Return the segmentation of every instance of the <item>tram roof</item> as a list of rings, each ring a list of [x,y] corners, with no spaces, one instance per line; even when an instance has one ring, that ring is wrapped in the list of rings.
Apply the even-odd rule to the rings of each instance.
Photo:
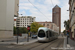
[[[45,31],[50,30],[54,32],[57,32],[55,31],[54,31],[46,27],[40,27],[38,30],[38,31],[42,29]]]
[[[42,29],[46,31],[49,30],[51,30],[52,32],[52,30],[46,27],[40,27],[38,30]]]

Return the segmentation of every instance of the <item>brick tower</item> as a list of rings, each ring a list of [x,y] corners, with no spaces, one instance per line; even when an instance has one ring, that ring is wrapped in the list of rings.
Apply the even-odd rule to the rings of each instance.
[[[59,35],[61,32],[61,9],[57,4],[52,10],[52,22],[56,24],[59,28]]]

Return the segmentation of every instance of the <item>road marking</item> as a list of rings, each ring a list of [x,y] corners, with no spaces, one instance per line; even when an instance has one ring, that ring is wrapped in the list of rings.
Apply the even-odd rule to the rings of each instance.
[[[70,47],[69,43],[68,45],[67,43],[67,47]]]
[[[64,50],[67,50],[65,49],[66,47],[66,37],[64,37],[64,45],[63,46]]]

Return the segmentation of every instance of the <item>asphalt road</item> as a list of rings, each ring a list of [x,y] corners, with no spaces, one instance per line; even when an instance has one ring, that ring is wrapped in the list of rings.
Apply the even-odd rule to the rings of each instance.
[[[57,39],[49,42],[47,43],[41,43],[37,42],[25,45],[0,45],[0,50],[63,50],[60,48],[63,48],[64,39],[62,37],[61,39]]]

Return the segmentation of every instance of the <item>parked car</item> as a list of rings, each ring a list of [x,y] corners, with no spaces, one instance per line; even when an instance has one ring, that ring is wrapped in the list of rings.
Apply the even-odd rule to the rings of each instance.
[[[32,38],[37,38],[37,35],[32,35]]]

